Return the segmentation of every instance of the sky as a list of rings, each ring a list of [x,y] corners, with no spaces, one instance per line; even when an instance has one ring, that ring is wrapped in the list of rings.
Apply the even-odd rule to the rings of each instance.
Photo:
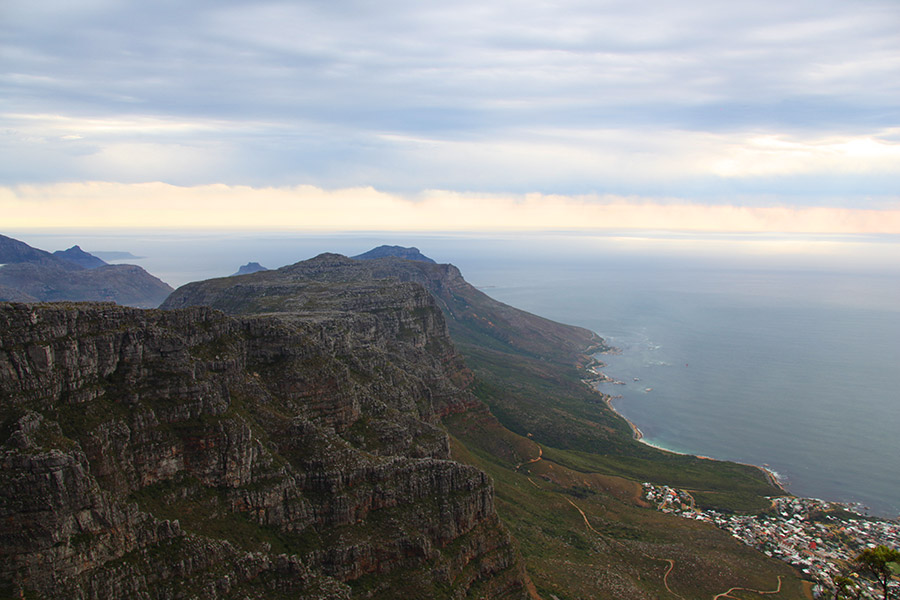
[[[415,1],[252,1],[4,0],[0,7],[0,220],[9,227],[192,227],[357,230],[421,230],[654,228],[671,230],[900,233],[900,3],[895,0],[760,0],[740,3],[705,0]]]

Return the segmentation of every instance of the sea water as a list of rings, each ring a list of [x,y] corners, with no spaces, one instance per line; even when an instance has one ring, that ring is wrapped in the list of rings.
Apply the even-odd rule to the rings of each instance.
[[[240,264],[255,260],[273,269],[329,250],[351,256],[381,244],[415,245],[435,260],[459,265],[466,279],[496,299],[555,320],[583,326],[598,332],[621,352],[600,357],[608,366],[603,370],[621,384],[603,383],[601,390],[616,397],[612,406],[640,429],[648,443],[675,451],[768,466],[797,495],[860,503],[882,517],[900,515],[900,240],[893,237],[851,237],[669,234],[656,232],[505,234],[331,234],[198,232],[9,232],[12,236],[47,250],[63,249],[78,242],[87,251],[127,251],[144,258],[132,260],[173,285],[234,273]]]

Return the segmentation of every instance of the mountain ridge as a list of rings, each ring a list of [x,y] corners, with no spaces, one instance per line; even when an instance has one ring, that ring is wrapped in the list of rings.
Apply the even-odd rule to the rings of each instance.
[[[134,589],[167,598],[190,580],[205,586],[227,574],[231,583],[195,595],[206,598],[333,597],[341,598],[606,597],[645,599],[677,592],[683,597],[712,597],[730,588],[769,589],[777,576],[784,583],[782,598],[804,598],[796,573],[713,528],[656,512],[641,499],[639,481],[653,481],[691,489],[698,503],[733,511],[760,510],[777,491],[752,467],[663,452],[634,441],[628,426],[585,381],[598,364],[592,353],[609,349],[594,332],[553,322],[497,302],[468,284],[456,267],[390,257],[362,261],[329,252],[280,269],[186,284],[173,293],[158,311],[135,311],[109,305],[0,305],[12,336],[0,336],[0,391],[12,399],[0,424],[7,437],[0,507],[25,506],[34,514],[51,499],[39,484],[45,471],[60,472],[86,492],[63,489],[76,503],[56,500],[64,521],[53,535],[14,510],[0,526],[0,547],[17,550],[13,572],[0,572],[0,588],[23,590],[23,573],[43,591],[83,589],[92,580],[107,585],[85,597],[112,598]],[[78,516],[85,503],[104,508],[101,514],[132,541],[109,536],[96,520]],[[232,574],[213,564],[236,560],[244,550],[253,554],[252,567]],[[162,553],[195,567],[180,576],[156,558]],[[42,551],[20,552],[38,542]]]
[[[244,276],[238,288],[228,277],[189,283],[179,288],[166,299],[160,308],[177,308],[195,305],[209,305],[228,312],[243,313],[282,310],[285,306],[296,308],[302,305],[302,296],[291,297],[291,285],[309,286],[310,282],[326,283],[348,280],[386,280],[417,283],[428,289],[448,317],[447,322],[457,342],[476,343],[503,350],[513,348],[536,358],[569,364],[576,362],[574,356],[584,356],[585,350],[598,351],[605,347],[598,335],[583,328],[557,323],[496,301],[466,282],[458,268],[452,265],[413,261],[392,256],[365,260],[358,260],[334,253],[323,253],[313,258],[277,269]],[[491,320],[478,312],[491,312]]]
[[[34,248],[18,240],[0,234],[0,301],[111,301],[119,304],[144,308],[155,308],[172,292],[172,287],[138,266],[122,264],[110,265],[98,258],[81,250],[77,245],[65,251],[51,253]]]

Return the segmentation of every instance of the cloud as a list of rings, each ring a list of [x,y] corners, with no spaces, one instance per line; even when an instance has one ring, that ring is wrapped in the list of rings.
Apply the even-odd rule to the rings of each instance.
[[[73,184],[29,185],[0,188],[0,213],[6,215],[5,224],[9,228],[52,227],[208,228],[218,229],[457,231],[646,229],[704,231],[824,233],[900,233],[900,208],[877,210],[817,207],[811,208],[733,206],[693,204],[674,197],[662,203],[646,199],[611,196],[521,195],[479,194],[434,190],[410,197],[378,191],[370,187],[327,190],[311,186],[269,188],[217,185],[180,187],[162,183],[126,184],[94,182]]]
[[[409,194],[430,188],[451,190],[518,193],[605,194],[690,197],[703,202],[726,201],[733,204],[813,203],[880,208],[893,201],[900,182],[900,128],[889,128],[864,135],[780,134],[752,131],[726,132],[624,127],[600,129],[533,126],[487,134],[417,135],[377,131],[369,132],[306,121],[293,121],[289,129],[277,121],[157,117],[150,115],[117,115],[77,118],[69,116],[25,113],[1,115],[13,128],[0,137],[0,152],[8,158],[0,164],[0,177],[39,181],[27,173],[52,173],[61,178],[137,183],[158,180],[184,186],[210,182],[260,187],[305,184],[326,188],[373,187]]]
[[[891,202],[900,181],[897,165],[900,64],[900,7],[892,0],[848,4],[842,0],[763,0],[751,3],[582,1],[548,3],[386,0],[376,6],[355,0],[320,2],[78,2],[7,0],[0,23],[0,51],[6,59],[0,81],[0,182],[7,184],[103,180],[133,183],[160,181],[190,187],[212,184],[287,187],[306,184],[328,189],[373,188],[410,194],[433,188],[463,192],[628,195],[689,198],[732,205],[823,202],[848,207],[882,207]]]

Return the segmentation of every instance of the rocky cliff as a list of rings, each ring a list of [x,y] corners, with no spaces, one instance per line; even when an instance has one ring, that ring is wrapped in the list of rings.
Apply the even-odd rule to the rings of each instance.
[[[232,598],[525,597],[523,574],[507,533],[496,518],[491,481],[481,471],[449,460],[448,436],[438,425],[441,415],[465,410],[475,402],[466,388],[471,376],[450,344],[444,319],[428,293],[418,285],[374,280],[360,284],[322,280],[274,314],[230,317],[204,306],[170,311],[128,309],[110,304],[0,304],[0,439],[3,443],[0,476],[0,595],[58,598]]]
[[[605,348],[603,341],[589,330],[555,322],[496,301],[469,284],[455,266],[389,256],[366,260],[355,260],[336,254],[323,254],[312,259],[277,269],[234,278],[223,278],[191,283],[181,287],[168,297],[161,307],[211,306],[232,314],[245,314],[280,311],[319,306],[328,301],[322,293],[344,282],[416,283],[429,292],[443,312],[456,345],[473,345],[494,351],[515,353],[546,361],[568,364],[592,347],[596,350]]]

